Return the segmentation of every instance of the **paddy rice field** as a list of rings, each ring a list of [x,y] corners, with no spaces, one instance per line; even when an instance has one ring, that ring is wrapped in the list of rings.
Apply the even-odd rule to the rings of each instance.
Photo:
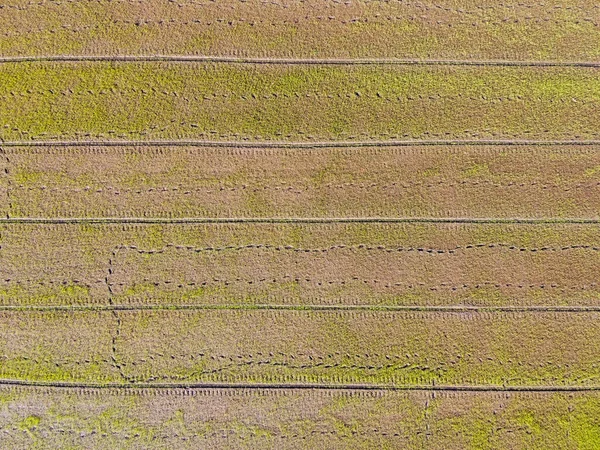
[[[0,448],[22,449],[272,448],[277,449],[598,449],[600,443],[600,6],[591,1],[323,0],[0,0]]]

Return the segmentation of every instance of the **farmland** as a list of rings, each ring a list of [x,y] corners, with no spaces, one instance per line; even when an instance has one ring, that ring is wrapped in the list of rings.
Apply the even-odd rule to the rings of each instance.
[[[250,140],[328,140],[495,139],[590,140],[598,138],[596,115],[600,93],[600,82],[595,68],[545,67],[348,65],[350,66],[147,62],[41,62],[0,63],[0,96],[5,102],[0,114],[0,137],[4,140],[94,140],[213,139],[229,141]]]
[[[252,57],[355,58],[413,58],[487,60],[492,59],[521,60],[596,61],[600,53],[599,6],[591,0],[534,2],[481,0],[455,1],[451,0],[421,1],[303,1],[221,0],[215,1],[181,0],[169,2],[147,1],[68,1],[46,0],[27,2],[16,0],[4,0],[0,10],[0,52],[4,55],[146,55],[166,54]]]
[[[0,191],[9,191],[0,197],[0,213],[12,217],[221,217],[280,217],[452,217],[541,218],[564,217],[595,218],[600,210],[600,162],[599,145],[449,145],[369,147],[291,148],[257,148],[178,146],[127,146],[109,147],[92,145],[31,147],[5,147],[2,163],[7,172],[0,180]]]
[[[330,311],[214,311],[90,311],[68,312],[52,311],[4,312],[2,378],[40,382],[72,382],[94,384],[127,383],[187,385],[200,382],[257,384],[321,383],[325,385],[419,386],[440,385],[527,387],[596,386],[600,372],[596,358],[600,333],[597,312],[577,313],[567,317],[557,312],[468,312],[462,313],[432,312]]]
[[[600,127],[600,7],[592,1],[321,0],[0,0],[0,447],[19,449],[279,448],[300,449],[600,449]]]
[[[600,306],[600,287],[595,276],[600,264],[598,227],[594,224],[455,224],[430,223],[382,224],[338,223],[224,224],[135,224],[131,225],[73,224],[5,224],[2,229],[0,300],[4,306],[101,305],[228,305],[232,306],[283,305],[452,306],[506,307],[517,306]]]
[[[597,394],[563,393],[439,393],[386,391],[361,392],[351,391],[262,390],[242,391],[237,395],[222,389],[127,391],[108,389],[99,394],[91,390],[68,391],[49,388],[30,389],[6,387],[0,392],[1,428],[4,442],[15,448],[25,447],[33,438],[55,447],[133,448],[163,445],[193,450],[199,446],[242,448],[261,446],[284,448],[320,445],[330,448],[351,445],[355,448],[446,446],[454,448],[480,448],[489,444],[501,448],[557,449],[583,447],[595,444],[593,430],[598,427],[599,400]],[[552,428],[551,436],[543,431]],[[10,409],[6,405],[19,406]]]

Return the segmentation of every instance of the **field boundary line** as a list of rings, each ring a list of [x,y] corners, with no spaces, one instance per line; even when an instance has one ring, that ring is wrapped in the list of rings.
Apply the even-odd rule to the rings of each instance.
[[[136,305],[126,304],[85,304],[83,305],[0,305],[0,312],[78,312],[95,311],[99,312],[156,311],[210,311],[214,310],[249,311],[267,310],[280,311],[345,311],[420,312],[429,312],[433,313],[444,312],[452,313],[475,312],[487,313],[492,312],[514,312],[537,313],[552,312],[581,313],[600,312],[600,305],[596,306],[487,306],[461,305],[438,306],[416,305],[347,305],[315,304],[311,305],[259,304],[244,305],[240,304],[187,304],[179,305],[175,304],[163,305],[140,304]]]
[[[388,147],[429,146],[471,145],[476,146],[569,146],[600,146],[600,140],[560,140],[494,139],[400,140],[341,141],[255,141],[245,140],[239,141],[199,140],[195,139],[171,140],[149,140],[145,141],[127,140],[94,140],[44,141],[40,140],[20,141],[4,141],[0,140],[0,147],[83,147],[87,146],[110,147],[122,146],[145,147],[149,146],[162,147],[166,146],[177,147],[217,147],[250,148],[331,148]]]
[[[0,58],[0,63],[45,62],[196,62],[242,64],[310,65],[390,65],[413,66],[488,66],[511,67],[567,67],[600,68],[600,62],[594,61],[554,61],[542,60],[538,61],[528,60],[464,60],[442,59],[423,59],[377,58],[272,58],[250,57],[214,56],[206,55],[71,55],[41,55],[39,56],[8,56]]]
[[[467,392],[583,392],[600,391],[600,385],[577,386],[571,385],[512,385],[432,385],[354,384],[295,383],[216,383],[212,382],[204,383],[143,383],[135,382],[127,384],[121,383],[51,382],[42,381],[7,379],[0,379],[0,386],[20,386],[87,389],[204,389],[259,390],[267,389],[278,390],[338,390],[361,391],[444,391]]]
[[[333,217],[235,217],[231,218],[201,217],[185,217],[179,218],[157,217],[152,218],[144,217],[67,217],[59,218],[9,217],[11,218],[0,218],[0,225],[7,224],[152,224],[240,224],[248,223],[279,224],[324,224],[347,223],[372,223],[377,224],[396,223],[484,224],[600,224],[600,218],[504,218],[434,217]]]

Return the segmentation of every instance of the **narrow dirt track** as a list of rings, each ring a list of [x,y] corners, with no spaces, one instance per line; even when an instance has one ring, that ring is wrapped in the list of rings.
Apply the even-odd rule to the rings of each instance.
[[[562,145],[595,146],[600,145],[600,140],[484,140],[457,140],[390,140],[380,141],[376,140],[366,141],[271,141],[220,141],[198,140],[150,140],[146,141],[132,140],[119,140],[111,141],[107,140],[33,141],[0,141],[0,152],[2,147],[60,147],[93,146],[107,147],[122,146],[135,146],[139,147],[156,146],[173,146],[178,147],[187,146],[210,147],[268,148],[334,148],[351,147],[356,148],[365,147],[424,146],[453,145],[467,145],[482,146],[487,145],[510,146],[539,146]]]
[[[32,306],[0,305],[0,311],[55,311],[59,312],[66,311],[190,311],[213,310],[271,310],[294,311],[353,311],[422,312],[446,312],[451,313],[474,312],[526,312],[530,313],[543,312],[583,313],[592,312],[600,312],[600,306],[479,306],[398,306],[356,305],[272,305],[268,304],[248,305],[123,305],[103,305],[94,304],[90,305],[56,305]]]
[[[289,383],[131,383],[127,384],[115,383],[98,384],[88,383],[53,382],[42,382],[5,379],[0,381],[0,386],[23,386],[104,390],[105,389],[147,389],[151,390],[174,389],[194,389],[261,390],[265,389],[282,390],[329,390],[376,391],[422,391],[431,392],[440,391],[463,392],[587,392],[600,391],[600,385],[580,386],[515,386],[481,385],[474,386],[458,385],[381,385],[347,384]]]
[[[0,63],[41,62],[158,62],[207,62],[245,64],[310,65],[412,65],[435,66],[441,65],[458,66],[547,67],[573,67],[600,68],[600,62],[572,61],[529,61],[507,60],[454,60],[432,59],[402,59],[388,58],[354,59],[314,58],[248,58],[217,56],[189,55],[122,55],[116,56],[94,55],[50,55],[46,56],[17,56],[0,58]]]
[[[11,217],[9,218],[0,218],[0,224],[197,224],[230,223],[299,224],[367,223],[445,223],[468,224],[600,224],[600,219],[564,218],[544,218],[540,219],[522,218],[445,218],[420,217],[412,218],[402,217],[394,218],[360,217],[352,218],[348,217],[340,218],[209,218],[196,217],[182,218],[146,218],[142,217],[116,218],[99,217],[93,218],[45,218]]]

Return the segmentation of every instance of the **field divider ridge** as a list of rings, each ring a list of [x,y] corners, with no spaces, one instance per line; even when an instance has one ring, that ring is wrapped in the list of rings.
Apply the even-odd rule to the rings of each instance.
[[[592,61],[577,61],[487,60],[422,59],[414,58],[410,59],[390,58],[273,58],[196,55],[42,55],[38,56],[12,56],[0,57],[0,63],[45,62],[196,62],[246,64],[308,65],[377,65],[458,66],[495,66],[518,67],[571,67],[600,68],[600,62]]]
[[[600,306],[566,306],[554,305],[540,306],[536,305],[508,306],[442,305],[438,306],[420,305],[365,305],[355,304],[351,305],[311,304],[304,305],[294,304],[189,304],[91,304],[69,305],[5,305],[0,305],[0,312],[65,312],[106,311],[115,313],[121,311],[192,311],[231,310],[252,311],[263,310],[286,311],[320,311],[324,312],[365,311],[398,312],[416,312],[447,313],[479,312],[483,313],[504,312],[514,312],[537,313],[552,312],[577,313],[600,312]]]
[[[600,224],[600,218],[570,218],[566,217],[532,218],[519,218],[453,217],[286,217],[233,217],[229,218],[207,217],[185,217],[179,218],[157,217],[60,217],[53,218],[20,217],[11,217],[7,218],[0,218],[0,225],[5,224],[203,224],[252,223],[275,224],[293,224],[297,223],[306,224],[359,223],[401,223],[494,224]]]
[[[466,145],[481,146],[568,146],[600,146],[600,140],[586,140],[574,139],[570,140],[508,139],[469,139],[387,140],[345,141],[278,141],[274,140],[263,141],[242,140],[238,141],[189,139],[171,140],[73,140],[64,141],[54,140],[4,141],[0,139],[0,146],[9,147],[83,147],[88,146],[107,147],[128,146],[137,147],[154,146],[159,147],[163,146],[178,147],[222,147],[245,148],[301,148],[305,149],[316,148],[336,148],[389,147],[428,146],[462,146]]]
[[[21,380],[11,379],[0,379],[0,386],[20,386],[85,389],[149,389],[153,390],[172,389],[216,389],[239,390],[261,390],[265,389],[280,390],[325,390],[374,391],[421,391],[430,392],[439,391],[462,392],[587,392],[600,391],[600,385],[577,386],[569,385],[526,385],[520,386],[498,385],[443,385],[429,384],[425,385],[353,384],[305,383],[220,383],[216,382],[184,383],[144,383],[140,382],[120,383],[93,383]]]

